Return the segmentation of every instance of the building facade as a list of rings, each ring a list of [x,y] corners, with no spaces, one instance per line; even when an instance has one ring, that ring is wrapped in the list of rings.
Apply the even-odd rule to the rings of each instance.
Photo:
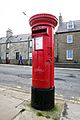
[[[32,61],[32,39],[30,34],[26,34],[16,35],[13,36],[12,30],[10,29],[9,28],[6,32],[6,37],[4,37],[0,38],[0,63],[16,64],[24,64],[28,65],[28,64],[30,65]]]
[[[55,34],[55,42],[54,40],[55,46],[55,61],[61,63],[80,63],[80,20],[71,21],[67,22],[63,22],[61,14],[60,13],[59,20],[59,26]]]
[[[59,24],[58,28],[55,33],[54,38],[54,56],[55,62],[60,63],[80,63],[80,20],[71,21],[67,22],[63,22],[61,14],[60,13],[59,20]],[[13,33],[11,29],[8,29],[6,32],[6,37],[4,37],[0,38],[0,63],[16,64],[20,64],[31,65],[32,63],[32,41],[31,34],[27,34],[13,35]]]

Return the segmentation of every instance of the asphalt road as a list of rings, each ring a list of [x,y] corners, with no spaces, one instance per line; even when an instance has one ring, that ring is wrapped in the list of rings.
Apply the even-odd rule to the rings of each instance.
[[[80,69],[76,69],[64,68],[55,68],[55,82],[56,92],[59,94],[61,94],[68,98],[75,97],[80,97]]]
[[[0,85],[6,85],[12,87],[16,87],[20,89],[20,88],[26,90],[30,90],[31,86],[32,70],[30,66],[24,66],[12,65],[0,64]],[[61,68],[55,68],[55,86],[56,90],[55,88],[57,94],[60,94],[67,98],[76,97],[80,97],[80,70],[78,69]]]
[[[25,66],[11,65],[3,64],[5,65],[1,64],[0,67],[0,84],[3,85],[8,85],[6,86],[21,88],[26,90],[30,90],[31,82],[32,74],[31,76],[32,70],[31,72],[31,67]]]

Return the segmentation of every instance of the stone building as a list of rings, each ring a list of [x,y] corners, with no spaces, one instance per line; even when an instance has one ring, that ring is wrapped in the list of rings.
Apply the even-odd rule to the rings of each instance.
[[[60,13],[59,20],[59,24],[58,28],[55,33],[54,38],[54,49],[55,55],[54,53],[55,62],[62,63],[80,63],[80,20],[71,21],[65,22],[63,22],[61,14]],[[6,37],[4,37],[0,38],[0,63],[4,63],[17,64],[22,64],[31,65],[32,63],[32,41],[31,34],[25,34],[13,35],[13,33],[11,29],[8,29],[6,32]]]
[[[63,22],[61,14],[60,13],[59,20],[59,26],[55,34],[55,58],[56,62],[63,63],[80,63],[80,20],[71,21],[67,22]]]
[[[30,34],[26,34],[14,35],[13,34],[11,29],[8,29],[6,32],[6,37],[4,37],[0,38],[0,63],[4,63],[17,64],[29,64],[29,65],[31,64],[32,56],[32,41],[31,36]],[[21,58],[21,63],[20,61]]]

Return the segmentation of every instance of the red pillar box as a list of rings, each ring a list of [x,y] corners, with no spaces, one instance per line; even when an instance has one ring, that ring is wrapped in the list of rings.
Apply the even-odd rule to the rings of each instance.
[[[29,19],[30,26],[32,27],[32,34],[33,44],[32,61],[32,88],[31,99],[31,103],[32,107],[33,107],[40,110],[48,110],[54,107],[54,93],[55,89],[54,82],[54,34],[53,36],[54,29],[57,24],[57,18],[54,16],[50,14],[37,14],[33,16]]]

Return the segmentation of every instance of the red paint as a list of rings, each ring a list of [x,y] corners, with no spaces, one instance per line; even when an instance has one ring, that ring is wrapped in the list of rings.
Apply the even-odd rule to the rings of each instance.
[[[54,86],[54,36],[53,34],[54,28],[57,24],[57,18],[55,16],[48,14],[39,14],[32,16],[29,21],[32,28],[32,32],[33,44],[32,61],[32,86],[38,88],[53,88]]]

